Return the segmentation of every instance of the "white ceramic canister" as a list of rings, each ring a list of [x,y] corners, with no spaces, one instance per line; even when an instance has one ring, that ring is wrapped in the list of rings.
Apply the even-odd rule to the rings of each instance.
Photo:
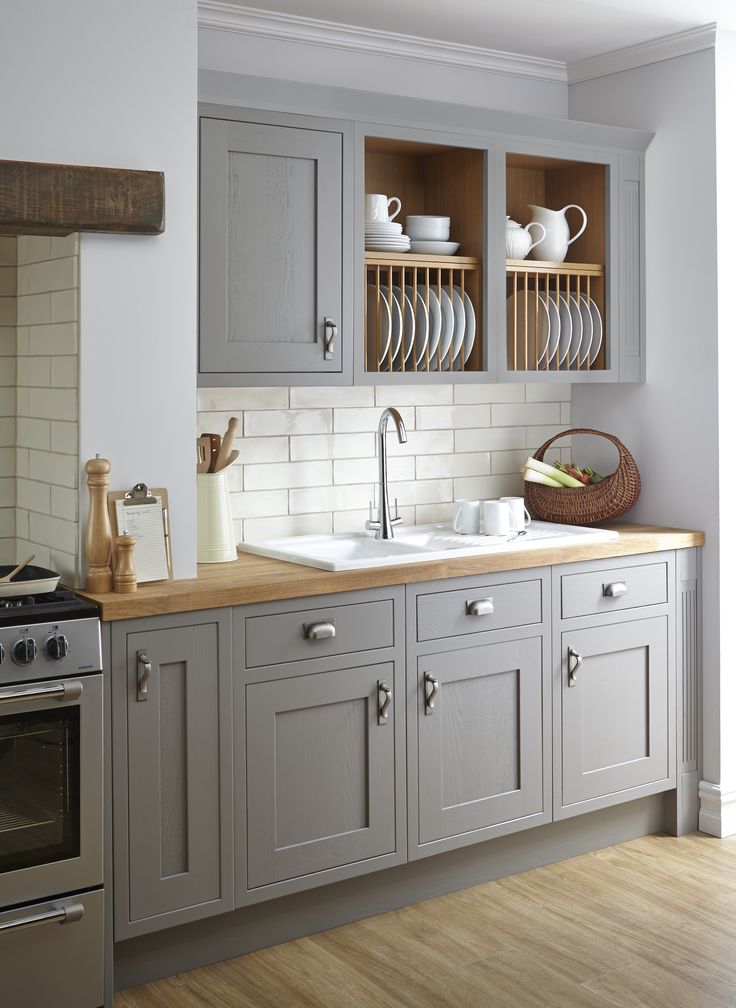
[[[233,520],[226,472],[197,474],[197,563],[219,563],[237,560],[237,549],[233,537]]]
[[[587,226],[587,216],[583,208],[575,204],[570,204],[559,210],[554,210],[529,204],[528,206],[532,213],[532,221],[542,224],[546,230],[545,238],[532,248],[531,258],[537,261],[546,261],[561,262],[565,260],[569,246],[584,232]],[[566,214],[569,209],[579,210],[584,222],[578,232],[571,239]]]
[[[546,235],[546,227],[538,221],[533,221],[524,228],[517,222],[513,220],[507,214],[506,221],[506,259],[524,260],[532,249],[543,241]],[[541,235],[535,243],[531,233],[532,226],[541,230]]]

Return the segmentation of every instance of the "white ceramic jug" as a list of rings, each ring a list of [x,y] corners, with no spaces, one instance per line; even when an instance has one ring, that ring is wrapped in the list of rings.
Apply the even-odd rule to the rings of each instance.
[[[568,248],[584,231],[587,225],[587,216],[584,210],[580,206],[573,204],[568,205],[557,211],[529,204],[529,208],[532,213],[532,221],[543,224],[546,229],[545,238],[534,246],[532,258],[538,261],[546,261],[561,262],[565,260]],[[583,220],[582,228],[571,238],[565,212],[571,209],[576,209],[581,213]]]
[[[506,255],[507,259],[523,260],[534,247],[544,240],[546,233],[546,227],[538,221],[533,221],[523,229],[518,222],[512,220],[507,214],[506,221]],[[541,229],[541,237],[534,243],[530,230],[533,226]]]

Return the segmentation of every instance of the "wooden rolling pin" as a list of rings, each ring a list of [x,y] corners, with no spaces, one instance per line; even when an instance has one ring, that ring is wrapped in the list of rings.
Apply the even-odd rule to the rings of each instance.
[[[232,447],[235,438],[238,422],[237,417],[230,417],[227,429],[222,439],[219,451],[215,462],[211,469],[212,472],[217,472],[224,468],[231,461]]]

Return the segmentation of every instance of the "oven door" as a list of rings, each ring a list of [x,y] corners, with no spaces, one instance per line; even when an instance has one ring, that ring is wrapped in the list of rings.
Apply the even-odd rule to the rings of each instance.
[[[0,907],[94,886],[102,884],[103,755],[102,740],[102,674],[0,687]]]

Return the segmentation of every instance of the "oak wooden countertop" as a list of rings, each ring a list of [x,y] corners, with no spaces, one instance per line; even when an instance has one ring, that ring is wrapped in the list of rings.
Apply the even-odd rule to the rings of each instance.
[[[617,522],[609,527],[619,531],[618,540],[554,548],[544,548],[484,556],[453,558],[366,570],[331,572],[243,553],[232,563],[198,565],[198,577],[140,586],[135,594],[99,594],[81,593],[99,604],[103,621],[108,621],[326,594],[337,592],[482,574],[700,546],[705,541],[703,532]]]

